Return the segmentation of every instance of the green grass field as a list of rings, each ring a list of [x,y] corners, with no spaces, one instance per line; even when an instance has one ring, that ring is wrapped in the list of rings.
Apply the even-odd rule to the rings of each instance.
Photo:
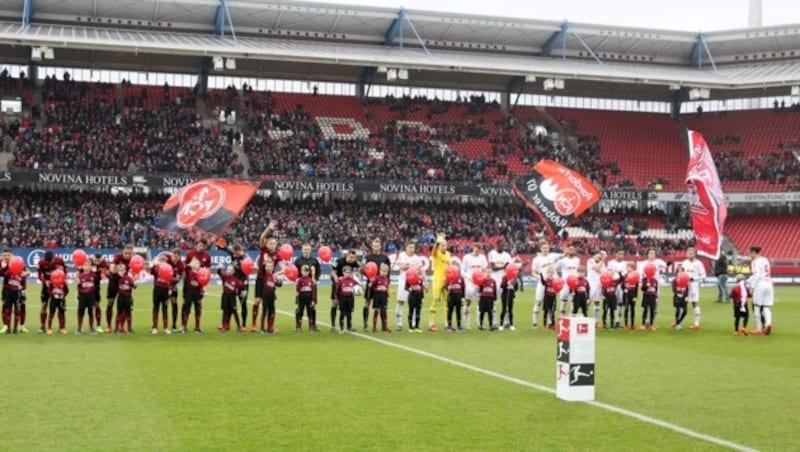
[[[562,402],[551,393],[478,372],[477,368],[554,389],[555,334],[529,328],[533,290],[518,294],[516,332],[425,333],[331,334],[326,327],[319,334],[293,333],[293,298],[286,288],[279,299],[279,335],[217,333],[219,285],[210,288],[205,302],[204,335],[150,335],[150,286],[138,288],[135,335],[74,336],[75,306],[72,296],[68,313],[69,336],[7,335],[0,337],[0,380],[6,385],[0,413],[3,434],[0,450],[414,450],[723,450],[727,447],[591,404]],[[800,450],[795,417],[800,410],[800,288],[778,288],[773,333],[770,337],[732,337],[731,306],[712,303],[712,290],[704,291],[702,331],[670,330],[671,302],[662,305],[658,331],[597,331],[597,398],[600,402],[745,447],[763,450]],[[29,289],[29,328],[38,326],[38,284]],[[319,321],[328,324],[328,305],[321,303]],[[360,329],[362,300],[358,300],[354,317]],[[424,352],[470,366],[455,365],[418,352]]]

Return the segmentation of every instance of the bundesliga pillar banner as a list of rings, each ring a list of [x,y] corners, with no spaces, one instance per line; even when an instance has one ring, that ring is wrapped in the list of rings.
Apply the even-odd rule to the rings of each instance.
[[[698,254],[713,259],[719,259],[722,241],[723,226],[727,216],[727,206],[718,173],[709,148],[702,134],[691,130],[687,130],[688,144],[690,159],[687,169],[686,182],[691,202],[691,216]]]
[[[250,201],[261,182],[226,179],[205,179],[192,182],[172,195],[165,203],[159,218],[159,228],[169,232],[180,232],[184,231],[199,232],[217,236],[222,235]]]
[[[579,173],[557,162],[549,160],[541,160],[535,165],[531,174],[515,179],[512,184],[513,191],[519,198],[543,220],[552,234],[567,226],[571,220],[578,217],[601,199],[601,193],[591,182]]]
[[[556,359],[556,394],[559,399],[570,401],[591,401],[595,399],[595,323],[594,319],[583,317],[563,317],[558,320]]]

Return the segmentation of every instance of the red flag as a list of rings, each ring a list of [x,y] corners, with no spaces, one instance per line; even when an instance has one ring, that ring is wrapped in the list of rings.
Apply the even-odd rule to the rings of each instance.
[[[701,133],[687,129],[690,158],[687,170],[686,182],[691,200],[691,217],[696,239],[696,246],[699,254],[712,259],[718,259],[720,255],[724,222],[727,216],[727,207],[718,173],[707,143]]]
[[[513,181],[512,187],[517,196],[543,220],[553,235],[557,230],[566,227],[570,220],[576,218],[601,199],[601,195],[598,189],[587,179],[577,172],[557,162],[549,160],[541,160],[534,167],[532,173],[526,176],[520,177]]]
[[[205,233],[215,236],[222,235],[250,201],[259,186],[259,182],[224,179],[206,179],[196,181],[182,188],[171,196],[165,203],[159,218],[159,228],[171,232],[185,232]]]

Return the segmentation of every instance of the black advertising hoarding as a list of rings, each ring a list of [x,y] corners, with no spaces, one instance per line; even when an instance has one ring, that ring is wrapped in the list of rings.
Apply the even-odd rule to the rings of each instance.
[[[279,180],[265,179],[260,182],[259,190],[275,190],[302,193],[370,193],[393,194],[412,194],[436,196],[465,196],[492,199],[514,199],[515,195],[513,187],[507,183],[489,184],[483,185],[463,183],[435,182],[421,183],[394,181],[360,180],[335,180],[323,179]],[[0,185],[25,186],[47,185],[58,186],[113,187],[146,187],[158,190],[176,190],[198,180],[215,176],[203,176],[160,174],[131,174],[87,172],[63,170],[51,171],[10,171],[0,172]],[[603,199],[628,200],[648,200],[648,193],[631,191],[603,191]]]

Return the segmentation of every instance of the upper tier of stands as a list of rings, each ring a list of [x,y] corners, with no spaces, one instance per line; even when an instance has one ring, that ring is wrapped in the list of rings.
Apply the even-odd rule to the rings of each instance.
[[[14,148],[14,165],[21,168],[60,168],[178,172],[194,174],[239,175],[243,169],[231,147],[233,137],[215,126],[202,126],[215,110],[237,111],[245,153],[250,159],[251,173],[276,176],[342,178],[391,178],[400,180],[503,181],[526,172],[540,158],[556,159],[582,172],[603,187],[653,188],[656,183],[668,191],[682,190],[687,159],[679,125],[664,114],[550,108],[543,112],[531,107],[520,107],[510,114],[478,97],[452,102],[414,98],[371,99],[365,104],[354,97],[241,91],[233,88],[212,91],[201,100],[208,117],[197,110],[198,98],[186,88],[81,83],[48,79],[42,88],[41,105],[30,105],[33,116],[17,124],[0,124],[11,140],[3,148]],[[706,134],[716,158],[726,191],[780,191],[800,188],[800,166],[794,152],[800,148],[800,113],[789,111],[751,111],[720,114],[685,115],[683,123]],[[0,90],[16,90],[32,103],[31,88],[18,80],[0,77]],[[562,133],[557,140],[537,135],[531,125],[536,121]]]

